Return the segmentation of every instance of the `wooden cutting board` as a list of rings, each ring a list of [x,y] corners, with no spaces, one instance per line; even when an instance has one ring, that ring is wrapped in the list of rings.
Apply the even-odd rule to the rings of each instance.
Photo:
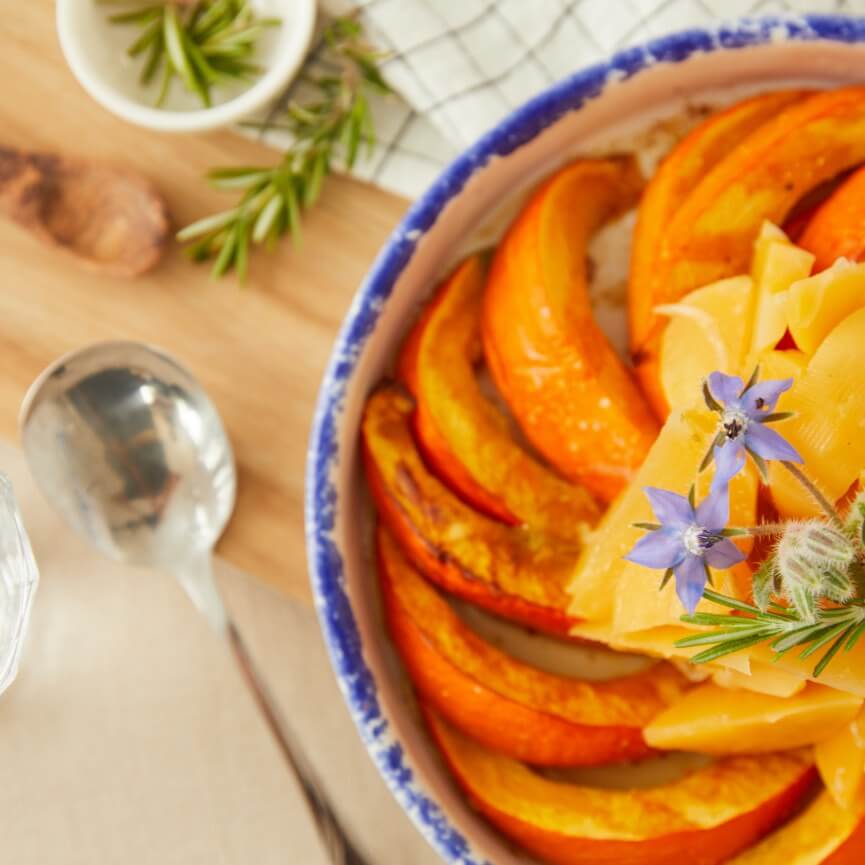
[[[29,383],[57,355],[94,341],[121,338],[149,341],[167,349],[187,364],[208,388],[227,424],[239,464],[239,494],[236,513],[219,547],[219,553],[234,564],[290,594],[308,597],[302,519],[305,449],[318,382],[343,313],[376,252],[406,207],[406,201],[359,182],[337,176],[326,183],[321,202],[307,218],[300,250],[285,242],[276,252],[255,254],[245,288],[230,280],[210,282],[206,268],[191,264],[176,247],[153,274],[126,282],[84,272],[57,253],[47,250],[12,224],[0,225],[0,436],[15,440],[18,407]],[[208,189],[201,177],[208,168],[222,165],[272,163],[275,152],[230,133],[179,136],[154,133],[128,125],[92,102],[66,67],[55,36],[53,3],[0,0],[4,22],[0,70],[0,144],[110,160],[139,170],[154,181],[166,197],[175,224],[182,225],[230,204],[232,199]]]

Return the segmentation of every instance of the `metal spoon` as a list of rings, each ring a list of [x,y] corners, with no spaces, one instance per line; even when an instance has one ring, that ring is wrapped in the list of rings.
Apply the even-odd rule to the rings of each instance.
[[[222,600],[212,572],[212,550],[229,519],[235,503],[236,473],[232,449],[217,411],[198,382],[177,361],[159,350],[134,342],[106,342],[84,348],[55,361],[31,386],[21,408],[20,427],[25,454],[39,488],[75,531],[116,560],[168,570],[176,576],[196,606],[228,642],[275,739],[300,784],[329,856],[336,865],[364,865],[364,860],[350,842],[268,690]]]

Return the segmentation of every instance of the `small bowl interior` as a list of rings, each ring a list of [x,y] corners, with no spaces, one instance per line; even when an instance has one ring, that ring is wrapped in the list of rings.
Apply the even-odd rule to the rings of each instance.
[[[694,54],[682,62],[657,64],[626,80],[607,86],[600,97],[567,114],[524,145],[506,155],[490,159],[447,204],[414,249],[414,230],[399,229],[390,246],[409,245],[409,257],[385,300],[373,331],[361,348],[354,372],[348,382],[338,421],[338,452],[333,479],[337,494],[336,521],[332,537],[342,557],[350,603],[358,628],[364,659],[375,680],[378,700],[389,729],[379,734],[354,709],[363,737],[401,802],[429,838],[437,837],[439,850],[450,862],[522,865],[533,860],[516,851],[468,806],[429,742],[410,698],[408,686],[390,647],[382,621],[371,550],[372,515],[358,453],[359,423],[365,399],[377,383],[391,372],[399,344],[438,280],[471,246],[479,245],[479,228],[491,224],[491,215],[507,211],[508,205],[571,157],[632,150],[642,133],[663,119],[680,116],[693,104],[724,105],[753,92],[800,86],[832,87],[864,79],[865,46],[826,41],[771,41],[759,46]],[[394,741],[401,743],[406,763],[415,775],[411,790],[388,769],[387,757]],[[455,829],[469,847],[443,840],[442,818],[430,815],[428,804],[419,799],[418,790],[442,809],[446,827]],[[375,268],[368,287],[380,288],[391,278]]]
[[[161,86],[159,74],[146,87],[140,83],[139,78],[146,56],[129,57],[126,50],[143,31],[135,24],[114,24],[109,21],[110,16],[135,9],[134,4],[101,3],[96,0],[58,0],[58,27],[64,51],[77,77],[96,100],[118,112],[144,123],[150,118],[158,126],[170,125],[172,115],[194,115],[203,125],[207,116],[226,114],[223,109],[242,101],[244,106],[239,116],[250,112],[275,95],[289,80],[301,63],[310,40],[315,16],[315,0],[251,0],[251,5],[258,18],[279,18],[281,25],[267,28],[257,41],[253,61],[262,68],[262,73],[248,82],[236,81],[213,87],[213,108],[205,109],[195,94],[188,91],[176,78],[172,83],[165,100],[158,109],[155,105]]]

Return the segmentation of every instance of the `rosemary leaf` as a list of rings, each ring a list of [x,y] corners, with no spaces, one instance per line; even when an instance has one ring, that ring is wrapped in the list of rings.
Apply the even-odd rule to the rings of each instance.
[[[211,179],[211,184],[214,188],[222,190],[249,190],[249,189],[269,181],[271,174],[270,170],[259,170],[246,173],[229,176],[215,177]]]
[[[737,639],[729,639],[710,649],[702,652],[690,659],[692,663],[706,663],[761,643],[774,634],[771,630],[760,630],[748,636],[744,636]]]
[[[248,269],[248,256],[250,232],[250,227],[248,222],[244,221],[241,225],[238,234],[237,248],[235,253],[234,266],[241,284],[244,282]],[[274,199],[278,201],[278,197]]]
[[[163,57],[163,65],[162,63],[163,73],[162,80],[159,92],[154,104],[158,107],[164,104],[174,72],[172,62],[166,53]],[[164,35],[162,41],[164,42]]]
[[[185,227],[177,233],[177,240],[184,242],[203,235],[215,232],[236,220],[239,211],[237,207],[232,209],[203,218]]]
[[[720,629],[706,633],[696,634],[677,640],[675,645],[680,648],[689,648],[704,645],[735,643],[739,640],[759,633],[762,639],[764,634],[768,633],[764,627],[753,626],[746,628],[738,628]]]
[[[232,264],[237,243],[240,227],[243,222],[237,222],[233,227],[222,246],[212,270],[211,274],[213,278],[220,278]]]
[[[232,5],[231,0],[216,0],[205,8],[202,13],[193,24],[192,31],[200,41],[204,41],[213,33],[230,26],[232,21],[231,10]]]
[[[181,76],[187,88],[194,92],[200,90],[200,85],[193,71],[185,46],[179,22],[176,8],[172,5],[167,5],[163,20],[164,38],[167,55],[173,66]]]
[[[156,38],[151,44],[147,59],[139,77],[139,81],[141,85],[145,86],[149,85],[154,78],[161,62],[164,50],[164,41],[161,27],[156,27]]]
[[[124,13],[117,13],[108,17],[109,22],[113,24],[133,24],[146,25],[161,19],[161,9],[159,5],[155,5],[144,8]]]
[[[143,85],[149,84],[161,70],[162,79],[155,105],[163,105],[174,79],[179,78],[185,88],[196,95],[206,108],[213,104],[212,87],[228,80],[247,80],[260,73],[261,69],[252,61],[257,41],[266,29],[282,22],[272,18],[256,19],[248,0],[197,0],[193,3],[158,3],[109,17],[109,21],[116,24],[137,26],[143,30],[126,51],[131,57],[147,54],[139,79]]]
[[[842,633],[832,645],[814,668],[813,673],[814,678],[819,678],[831,661],[840,650],[845,641],[846,633]]]
[[[697,612],[691,615],[684,616],[680,619],[685,623],[702,626],[712,626],[719,625],[723,627],[753,627],[758,620],[752,618],[738,617],[728,614],[717,614],[701,612]]]
[[[188,35],[183,34],[183,44],[189,56],[193,71],[198,77],[201,82],[204,92],[202,98],[205,104],[210,104],[210,89],[208,85],[212,85],[218,82],[220,75],[208,62],[205,56],[195,43],[190,39]]]
[[[309,179],[305,187],[304,204],[307,208],[318,200],[322,183],[328,166],[330,153],[326,150],[322,150],[317,153],[314,159]]]
[[[160,41],[161,29],[158,22],[155,22],[140,35],[127,50],[127,55],[131,57],[135,57],[147,50],[156,42]]]
[[[361,146],[376,140],[368,95],[390,92],[377,67],[381,57],[365,43],[359,22],[350,17],[333,19],[326,25],[320,38],[327,50],[322,62],[336,69],[336,73],[317,76],[303,75],[300,80],[315,91],[312,97],[301,102],[290,89],[260,129],[278,128],[291,134],[292,142],[276,165],[268,166],[218,169],[208,175],[215,188],[240,192],[239,200],[233,209],[199,220],[177,234],[180,241],[194,240],[194,258],[216,256],[213,274],[219,276],[234,268],[241,279],[246,268],[247,244],[271,244],[288,232],[296,244],[300,242],[302,211],[317,202],[323,183],[340,159],[350,169],[357,161]],[[218,0],[189,21],[183,44],[187,49],[182,59],[174,45],[165,58],[178,68],[185,58],[189,67],[181,72],[184,82],[191,85],[190,72],[194,75],[196,91],[208,90],[214,75],[227,71],[238,76],[253,68],[246,60],[253,40],[271,21],[250,19],[234,28],[223,27],[224,18],[245,2]],[[222,17],[211,11],[219,6]]]
[[[778,653],[783,653],[791,649],[801,645],[813,639],[818,639],[826,629],[834,626],[825,624],[824,622],[818,622],[811,624],[806,624],[780,636],[769,645]]]
[[[846,638],[853,626],[846,622],[842,622],[826,629],[825,633],[821,636],[815,639],[800,655],[801,659],[806,659],[817,652],[843,632],[843,637]]]
[[[743,612],[757,614],[761,611],[758,608],[746,602],[720,594],[712,590],[708,589],[703,594],[704,599],[722,606],[725,606]]]
[[[288,218],[288,228],[291,234],[292,240],[296,245],[300,242],[301,234],[301,227],[299,198],[294,184],[291,180],[287,186],[285,193],[286,210]]]
[[[865,632],[865,619],[864,619],[856,625],[851,632],[845,645],[845,651],[851,651]]]
[[[244,177],[257,174],[268,174],[270,170],[261,168],[257,166],[236,166],[238,167],[219,168],[210,170],[207,176],[210,181],[223,179]]]
[[[275,193],[272,197],[260,212],[255,222],[252,234],[252,239],[254,243],[260,243],[264,240],[278,216],[284,204],[283,197]]]

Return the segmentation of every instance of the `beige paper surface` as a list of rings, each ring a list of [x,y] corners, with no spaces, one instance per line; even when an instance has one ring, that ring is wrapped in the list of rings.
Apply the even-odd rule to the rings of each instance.
[[[0,467],[12,476],[43,576],[19,679],[0,700],[0,862],[21,865],[155,865],[321,865],[326,862],[299,795],[249,697],[227,651],[168,576],[119,566],[92,552],[60,523],[30,482],[18,449],[0,442]],[[438,860],[390,797],[358,740],[328,668],[312,610],[292,603],[224,566],[219,575],[230,606],[292,723],[373,865],[434,865]]]

